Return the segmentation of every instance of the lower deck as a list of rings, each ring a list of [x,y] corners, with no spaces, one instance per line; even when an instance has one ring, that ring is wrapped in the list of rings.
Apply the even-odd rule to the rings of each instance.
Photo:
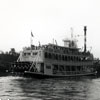
[[[89,75],[94,73],[92,62],[89,66],[89,64],[86,65],[86,64],[81,65],[83,64],[79,65],[78,63],[78,65],[74,64],[76,65],[72,64],[68,65],[69,64],[62,64],[58,63],[60,64],[55,63],[51,63],[37,62],[16,62],[12,64],[12,71],[15,72],[27,72],[31,74],[36,73],[33,75],[42,75],[46,76],[44,75],[48,76],[47,75],[52,77],[56,76],[56,77],[58,76],[59,77],[63,76],[61,77],[71,76],[86,75],[90,74]]]

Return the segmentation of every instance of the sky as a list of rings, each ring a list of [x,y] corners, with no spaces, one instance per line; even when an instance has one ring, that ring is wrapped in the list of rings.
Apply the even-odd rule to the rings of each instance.
[[[9,51],[12,47],[13,49],[14,47],[17,52],[21,51],[23,47],[31,46],[30,45],[31,31],[34,35],[33,39],[33,43],[34,45],[38,45],[40,40],[41,45],[51,43],[53,43],[53,37],[57,42],[57,44],[63,46],[63,42],[62,40],[67,37],[71,37],[71,28],[73,28],[73,35],[75,36],[80,35],[80,37],[76,37],[78,41],[78,47],[81,48],[84,46],[84,36],[83,38],[84,33],[83,28],[84,30],[84,26],[87,26],[87,50],[91,50],[91,51],[94,55],[94,57],[100,58],[100,0],[0,0],[0,50],[5,51]]]

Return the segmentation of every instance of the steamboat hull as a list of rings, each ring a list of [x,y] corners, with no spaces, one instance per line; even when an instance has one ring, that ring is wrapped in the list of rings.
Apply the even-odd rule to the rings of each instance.
[[[95,76],[95,72],[88,73],[82,74],[75,74],[71,75],[73,74],[69,75],[51,75],[39,73],[26,71],[25,70],[24,75],[25,77],[29,77],[42,79],[47,78],[63,78],[74,77],[87,76]]]

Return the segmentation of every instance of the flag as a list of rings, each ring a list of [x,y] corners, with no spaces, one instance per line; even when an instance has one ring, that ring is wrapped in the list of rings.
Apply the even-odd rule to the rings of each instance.
[[[31,36],[34,37],[32,31],[31,32]]]

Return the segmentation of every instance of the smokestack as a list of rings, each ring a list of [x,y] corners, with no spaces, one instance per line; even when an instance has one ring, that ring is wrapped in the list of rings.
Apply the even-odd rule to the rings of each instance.
[[[86,34],[87,28],[88,27],[84,26],[84,52],[86,52]]]

